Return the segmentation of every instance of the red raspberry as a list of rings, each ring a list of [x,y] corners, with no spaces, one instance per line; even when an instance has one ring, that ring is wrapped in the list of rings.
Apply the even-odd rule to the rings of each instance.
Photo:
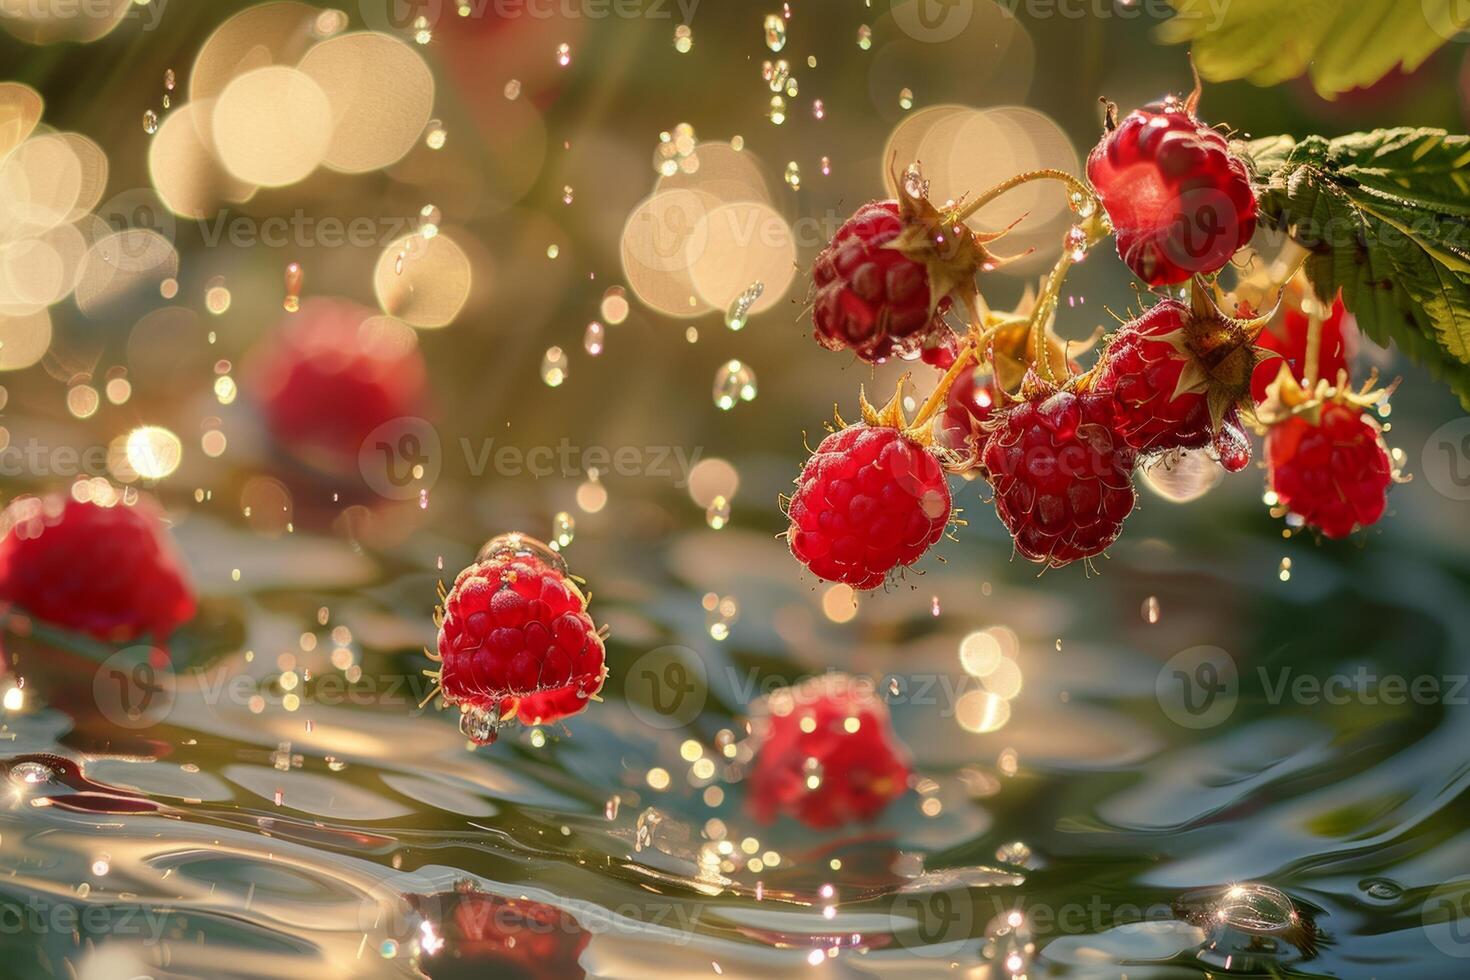
[[[259,347],[250,370],[250,382],[269,430],[279,445],[302,461],[332,474],[354,471],[363,442],[378,426],[397,418],[422,414],[426,402],[427,372],[413,329],[344,299],[316,298],[305,301],[298,313],[285,317],[276,333]]]
[[[1025,399],[997,413],[981,458],[995,492],[996,512],[1015,540],[1017,551],[1029,560],[1055,567],[1101,554],[1118,536],[1137,499],[1131,480],[1137,453],[1115,432],[1115,401],[1109,394],[1058,389],[1031,375],[1024,388]]]
[[[938,417],[936,425],[936,442],[947,449],[977,457],[986,435],[985,423],[993,414],[1000,399],[992,375],[984,368],[977,367],[962,372],[951,387],[945,409]]]
[[[829,434],[804,466],[788,509],[790,547],[795,557],[820,578],[865,590],[881,586],[893,569],[913,564],[943,535],[951,514],[951,499],[943,468],[931,452],[897,428],[860,423]]]
[[[600,690],[606,674],[604,642],[586,611],[586,598],[567,574],[561,558],[544,545],[522,535],[507,535],[491,540],[478,561],[462,571],[444,600],[438,635],[439,678],[445,701],[462,708],[461,731],[481,745],[493,742],[500,726],[517,717],[524,725],[548,724],[579,713]]]
[[[948,329],[942,321],[942,313],[949,305],[948,297],[933,298],[924,264],[889,246],[902,234],[904,224],[896,201],[867,203],[844,224],[816,260],[813,273],[816,286],[813,315],[816,341],[832,351],[851,349],[860,358],[871,363],[898,354],[911,353]]]
[[[1263,332],[1259,339],[1260,346],[1278,354],[1281,358],[1266,358],[1256,367],[1252,381],[1252,397],[1258,404],[1266,399],[1268,386],[1277,379],[1283,359],[1299,382],[1305,380],[1307,347],[1310,321],[1308,315],[1298,308],[1287,308],[1280,321]],[[1349,315],[1339,293],[1335,299],[1328,316],[1322,323],[1317,376],[1334,384],[1340,372],[1349,371],[1349,363],[1356,346],[1356,332],[1355,319]]]
[[[592,938],[572,915],[554,906],[524,898],[512,898],[478,891],[466,882],[453,891],[409,896],[409,902],[427,922],[438,924],[445,947],[441,955],[424,959],[420,965],[430,977],[475,975],[524,977],[528,980],[543,980],[584,975],[577,962]]]
[[[854,821],[870,822],[907,788],[909,769],[906,751],[893,735],[887,707],[864,682],[833,672],[772,693],[753,706],[752,730],[756,748],[748,785],[748,806],[757,819],[767,824],[779,815],[795,817],[813,828],[830,828]]]
[[[1193,309],[1173,300],[1164,300],[1119,329],[1111,340],[1099,365],[1093,388],[1116,398],[1115,430],[1137,451],[1155,452],[1211,446],[1227,471],[1235,472],[1247,465],[1251,456],[1236,406],[1244,379],[1254,367],[1256,355],[1251,346],[1256,332],[1248,323],[1224,317],[1208,305]]]
[[[1257,204],[1246,163],[1232,151],[1225,137],[1200,121],[1194,113],[1196,96],[1183,100],[1173,97],[1130,113],[1120,124],[1115,121],[1115,108],[1109,105],[1109,130],[1088,157],[1087,173],[1114,226],[1119,255],[1131,270],[1151,286],[1179,283],[1198,273],[1210,274],[1224,267],[1239,248],[1247,244],[1256,230]]]
[[[92,502],[58,494],[42,498],[27,496],[15,499],[0,517],[0,599],[14,603],[45,622],[82,632],[108,642],[130,642],[145,634],[160,642],[195,614],[196,600],[180,558],[164,529],[160,510],[146,498],[130,506],[111,500]]]
[[[1320,407],[1320,417],[1314,422],[1309,414],[1294,415],[1270,427],[1265,441],[1270,485],[1281,505],[1329,538],[1338,539],[1377,522],[1385,512],[1387,491],[1394,481],[1394,467],[1377,424],[1356,405],[1328,402]]]

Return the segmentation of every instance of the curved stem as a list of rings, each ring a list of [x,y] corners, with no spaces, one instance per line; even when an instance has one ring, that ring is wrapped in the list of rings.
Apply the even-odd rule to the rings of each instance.
[[[1072,242],[1070,230],[1062,254],[1048,276],[1031,315],[1029,328],[1032,342],[1032,362],[1047,380],[1054,383],[1056,379],[1051,366],[1046,341],[1046,326],[1058,305],[1061,289],[1071,268],[1080,259],[1075,256],[1077,251],[1085,252],[1107,236],[1112,231],[1099,208],[1072,230],[1083,231],[1083,242]]]
[[[1319,366],[1323,325],[1324,321],[1320,316],[1314,315],[1309,316],[1307,340],[1304,361],[1305,374],[1304,379],[1304,386],[1309,393],[1316,385],[1319,378],[1320,364]]]
[[[919,428],[927,424],[945,403],[951,388],[962,372],[970,367],[976,356],[976,349],[972,343],[966,342],[954,362],[941,378],[935,388],[921,406],[909,426]]]
[[[1081,194],[1088,198],[1095,196],[1088,186],[1071,174],[1059,169],[1042,169],[1019,174],[987,190],[968,203],[956,213],[956,220],[964,221],[984,207],[1012,189],[1033,181],[1045,179],[1061,181],[1067,187],[1069,192]]]

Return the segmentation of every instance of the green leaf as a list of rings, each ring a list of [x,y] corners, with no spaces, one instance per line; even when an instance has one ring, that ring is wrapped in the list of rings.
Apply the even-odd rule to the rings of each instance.
[[[1412,72],[1443,44],[1470,25],[1470,11],[1458,0],[1170,0],[1176,15],[1159,27],[1159,37],[1169,43],[1191,42],[1194,61],[1202,77],[1215,82],[1244,78],[1263,86],[1274,85],[1308,72],[1318,93],[1329,99],[1344,91],[1374,84],[1399,66]]]
[[[1392,343],[1450,385],[1470,411],[1470,175],[1470,138],[1432,129],[1394,129],[1346,136],[1337,139],[1274,137],[1254,141],[1246,147],[1257,172],[1263,221],[1285,232],[1310,252],[1305,269],[1319,298],[1329,303],[1339,289],[1365,334],[1385,347]]]

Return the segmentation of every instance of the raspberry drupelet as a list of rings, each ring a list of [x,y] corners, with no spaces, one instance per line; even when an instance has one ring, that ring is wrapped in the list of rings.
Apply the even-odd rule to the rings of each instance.
[[[843,674],[830,673],[772,693],[754,705],[752,725],[755,753],[748,781],[747,805],[758,820],[768,823],[778,816],[790,816],[814,828],[831,828],[852,822],[870,822],[907,789],[910,768],[906,751],[892,733],[888,709],[869,686]]]
[[[1112,394],[1077,390],[1071,383],[1061,388],[1032,374],[1023,383],[1022,400],[995,414],[981,460],[994,491],[997,514],[1014,539],[1017,551],[1028,560],[1054,567],[1097,556],[1116,540],[1137,499],[1131,478],[1138,455],[1115,429],[1115,406]]]
[[[604,641],[587,613],[587,599],[567,573],[561,557],[545,545],[519,533],[492,538],[472,565],[462,571],[443,600],[435,659],[441,661],[437,676],[445,703],[460,707],[462,733],[480,745],[495,741],[499,728],[517,718],[525,725],[552,723],[581,712],[599,693],[606,675]]]
[[[1257,225],[1258,207],[1248,167],[1222,134],[1202,122],[1196,115],[1199,89],[1185,100],[1173,96],[1134,111],[1118,123],[1115,106],[1107,103],[1107,132],[1088,157],[1087,174],[1113,224],[1119,256],[1150,287],[1179,283],[1194,275],[1218,272],[1251,239]]]
[[[0,516],[0,600],[15,604],[38,619],[110,642],[131,642],[146,634],[160,642],[179,626],[193,617],[197,602],[183,565],[163,525],[161,510],[146,497],[129,506],[121,502],[120,495],[112,491],[81,501],[73,495],[26,496],[15,499]]]

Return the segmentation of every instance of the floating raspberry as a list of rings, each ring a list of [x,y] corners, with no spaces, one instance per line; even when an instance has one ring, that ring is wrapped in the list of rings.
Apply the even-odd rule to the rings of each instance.
[[[929,202],[916,171],[905,176],[905,190],[898,201],[868,202],[842,226],[814,263],[813,322],[817,341],[830,350],[851,350],[860,358],[871,363],[943,343],[949,331],[941,316],[955,297],[964,300],[975,292],[974,275],[999,261],[986,251],[985,244],[1000,236],[976,234],[954,213],[942,213]]]
[[[351,302],[331,297],[305,300],[299,312],[289,316],[257,352],[249,371],[250,384],[267,426],[277,443],[296,458],[323,471],[336,474],[355,470],[364,440],[379,426],[397,418],[421,415],[426,401],[426,367],[412,329]]]
[[[1235,472],[1249,463],[1250,452],[1238,411],[1262,354],[1253,346],[1265,319],[1239,320],[1224,315],[1204,288],[1195,283],[1193,307],[1164,299],[1139,317],[1125,324],[1114,334],[1099,365],[1093,387],[1097,392],[1113,394],[1117,407],[1116,431],[1135,449],[1147,453],[1210,446],[1227,471]]]
[[[470,973],[541,980],[584,975],[578,960],[592,938],[573,915],[554,906],[524,898],[512,898],[478,891],[467,883],[447,892],[409,896],[410,903],[426,921],[438,924],[445,947],[441,954],[423,959],[420,965],[431,978],[464,976]]]
[[[461,707],[461,731],[480,745],[494,742],[500,727],[517,718],[525,725],[551,723],[578,713],[599,693],[606,675],[604,641],[586,611],[587,599],[567,574],[562,559],[548,547],[522,534],[498,536],[485,546],[476,562],[461,572],[444,600],[439,625],[437,660],[442,663],[436,675],[446,703]]]
[[[870,822],[906,790],[909,774],[907,754],[892,732],[887,706],[864,684],[844,674],[830,673],[772,693],[753,706],[752,730],[756,748],[748,784],[748,806],[759,821],[770,822],[777,816],[791,816],[814,828],[829,828],[856,821]]]
[[[1365,409],[1385,399],[1391,390],[1372,390],[1372,378],[1357,392],[1348,389],[1346,370],[1339,372],[1335,386],[1322,379],[1306,389],[1298,383],[1289,366],[1282,364],[1257,414],[1265,426],[1269,484],[1280,506],[1330,539],[1338,539],[1377,522],[1385,512],[1387,491],[1400,478],[1382,436],[1381,428]]]
[[[951,500],[944,467],[929,446],[933,443],[933,419],[943,405],[956,379],[973,367],[973,348],[965,346],[911,423],[905,420],[901,406],[907,375],[900,379],[894,396],[880,412],[861,396],[863,422],[843,427],[827,436],[804,466],[787,511],[790,522],[788,540],[794,556],[818,577],[862,590],[880,587],[894,569],[914,564],[944,533],[951,516]]]
[[[115,493],[83,501],[69,495],[16,498],[0,517],[0,600],[16,604],[40,620],[112,642],[130,642],[146,634],[160,642],[195,614],[196,599],[179,557],[164,528],[159,508],[146,498],[126,506]]]
[[[1087,174],[1114,226],[1119,256],[1150,287],[1183,282],[1194,274],[1218,272],[1252,237],[1257,223],[1257,202],[1245,162],[1233,152],[1224,136],[1197,119],[1198,90],[1185,101],[1172,96],[1131,113],[1118,124],[1115,106],[1108,104],[1108,131],[1088,157]]]
[[[1283,359],[1299,382],[1306,379],[1310,317],[1296,302],[1286,307],[1280,319],[1261,333],[1259,343],[1262,348],[1281,356],[1263,359],[1256,368],[1252,380],[1252,398],[1259,403],[1266,399],[1268,386],[1276,377]],[[1357,337],[1355,320],[1348,312],[1339,293],[1322,322],[1318,353],[1319,377],[1331,379],[1338,377],[1339,372],[1348,372]],[[1315,304],[1315,300],[1306,296],[1306,301]]]
[[[1137,454],[1115,429],[1115,403],[1111,394],[1060,388],[1033,375],[1026,378],[1022,400],[996,414],[981,458],[994,491],[997,514],[1014,538],[1018,552],[1031,561],[1057,567],[1101,554],[1117,537],[1137,498],[1131,480]]]

